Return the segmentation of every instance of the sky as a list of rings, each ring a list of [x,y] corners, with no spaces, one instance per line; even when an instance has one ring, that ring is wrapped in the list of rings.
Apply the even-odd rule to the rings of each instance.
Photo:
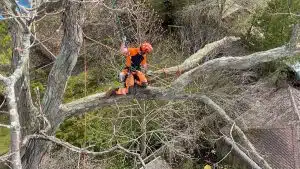
[[[31,8],[30,3],[31,0],[16,0],[16,2],[20,5],[25,7],[26,8]],[[0,20],[4,18],[3,17],[0,12]]]
[[[23,6],[27,8],[30,8],[30,1],[32,0],[16,0],[16,1],[18,4]]]

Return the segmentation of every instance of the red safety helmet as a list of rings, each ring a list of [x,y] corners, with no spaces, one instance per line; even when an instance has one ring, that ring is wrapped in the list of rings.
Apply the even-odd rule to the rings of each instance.
[[[140,49],[142,52],[148,53],[152,52],[153,49],[151,44],[146,42],[145,42],[141,44]]]

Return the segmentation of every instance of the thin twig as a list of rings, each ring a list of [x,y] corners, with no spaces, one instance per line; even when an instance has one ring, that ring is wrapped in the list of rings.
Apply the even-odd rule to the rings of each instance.
[[[10,129],[12,127],[10,125],[0,124],[0,127],[4,127]]]
[[[96,156],[97,155],[102,155],[110,153],[115,151],[118,150],[118,149],[123,151],[128,154],[138,157],[138,158],[143,166],[144,168],[145,166],[145,164],[143,160],[140,155],[140,154],[130,151],[122,146],[118,144],[115,146],[111,148],[100,152],[96,152],[88,150],[85,148],[80,148],[73,145],[67,142],[61,140],[53,136],[48,136],[44,134],[32,134],[34,135],[29,135],[25,137],[22,143],[24,145],[26,145],[29,140],[32,139],[40,139],[50,141],[62,146],[72,151],[80,153],[88,154]]]

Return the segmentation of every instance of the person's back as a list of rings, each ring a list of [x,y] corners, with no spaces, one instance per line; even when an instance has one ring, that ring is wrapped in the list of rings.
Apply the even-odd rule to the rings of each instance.
[[[125,61],[126,68],[129,68],[131,70],[141,70],[141,65],[144,68],[148,67],[147,66],[147,59],[146,54],[142,54],[144,53],[139,49],[141,48],[128,48],[126,55],[126,63]]]

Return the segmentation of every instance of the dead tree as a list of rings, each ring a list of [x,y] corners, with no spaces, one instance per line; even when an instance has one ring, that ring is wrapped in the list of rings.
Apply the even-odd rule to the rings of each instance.
[[[11,129],[11,146],[10,153],[0,159],[5,158],[10,158],[12,169],[32,169],[39,168],[39,164],[43,156],[47,149],[47,141],[51,141],[65,146],[76,151],[85,151],[68,144],[62,143],[53,136],[56,130],[65,118],[85,113],[100,108],[105,105],[110,105],[115,103],[115,101],[122,102],[132,98],[156,99],[165,100],[177,100],[181,99],[194,100],[198,100],[209,106],[219,114],[227,123],[232,123],[232,121],[221,108],[205,95],[192,95],[184,93],[182,89],[200,74],[209,71],[216,70],[221,68],[240,69],[247,69],[257,64],[295,55],[300,53],[299,47],[291,50],[285,46],[241,57],[223,57],[209,61],[197,66],[202,57],[193,58],[187,59],[193,66],[186,67],[184,63],[185,72],[172,83],[173,88],[157,88],[151,87],[138,91],[139,95],[134,96],[132,95],[107,98],[104,93],[94,94],[66,104],[62,104],[62,100],[67,81],[71,74],[72,70],[76,63],[83,40],[82,28],[84,17],[83,1],[79,0],[51,1],[47,1],[47,3],[62,4],[63,12],[62,22],[63,22],[64,33],[59,54],[56,59],[48,78],[47,88],[41,104],[41,108],[38,108],[33,105],[29,86],[30,80],[28,66],[29,68],[29,52],[32,45],[30,41],[32,23],[43,15],[43,10],[39,13],[39,9],[47,7],[44,3],[40,4],[31,10],[24,9],[20,10],[15,10],[21,7],[13,0],[5,0],[0,2],[10,21],[12,26],[11,32],[13,39],[13,64],[14,72],[8,77],[1,75],[0,80],[5,85],[10,117],[10,125],[0,125]],[[267,162],[256,152],[254,147],[247,139],[240,128],[236,126],[237,132],[254,153],[257,159],[263,163],[263,168],[270,168]],[[118,145],[111,150],[119,149],[133,155],[140,156],[125,149],[122,146]],[[206,51],[209,45],[197,52],[204,55],[211,52]],[[93,154],[93,152],[84,152]]]

